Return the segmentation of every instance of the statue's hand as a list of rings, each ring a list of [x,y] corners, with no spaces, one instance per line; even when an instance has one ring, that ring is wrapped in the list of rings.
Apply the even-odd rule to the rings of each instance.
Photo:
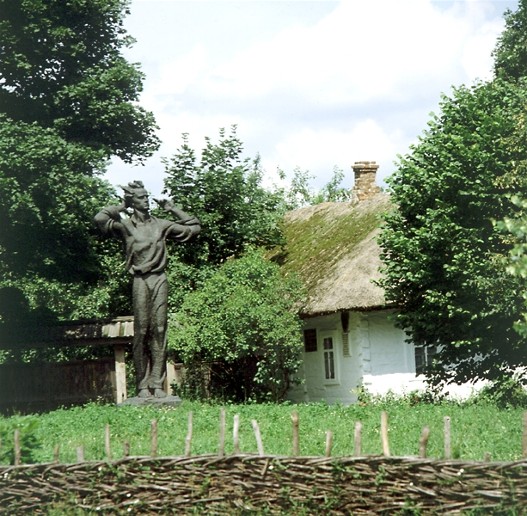
[[[166,199],[154,199],[155,202],[163,209],[168,212],[171,212],[175,207],[173,201]]]

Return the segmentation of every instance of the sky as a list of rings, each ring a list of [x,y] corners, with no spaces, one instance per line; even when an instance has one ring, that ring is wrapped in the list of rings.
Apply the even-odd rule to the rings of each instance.
[[[264,185],[278,183],[277,169],[283,170],[290,179],[297,167],[313,176],[312,187],[318,190],[329,181],[336,166],[345,173],[344,187],[353,186],[352,163],[365,160],[379,163],[378,182],[383,187],[385,178],[394,172],[398,156],[407,154],[427,126],[433,112],[437,113],[441,94],[451,95],[452,87],[492,78],[492,50],[504,26],[503,11],[517,9],[518,0],[242,0],[132,0],[125,28],[137,41],[124,55],[130,62],[139,63],[146,77],[139,104],[154,113],[162,143],[160,150],[140,167],[113,160],[105,176],[114,186],[139,178],[154,196],[162,193],[164,174],[163,158],[171,158],[181,146],[183,133],[188,133],[190,144],[198,153],[205,146],[205,136],[217,141],[220,128],[228,130],[235,124],[247,158],[259,156],[265,173]]]

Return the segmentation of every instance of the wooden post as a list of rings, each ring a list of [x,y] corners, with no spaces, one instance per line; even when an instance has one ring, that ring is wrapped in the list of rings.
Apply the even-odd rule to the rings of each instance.
[[[448,460],[452,458],[451,439],[451,419],[449,416],[445,416],[444,419],[444,458]]]
[[[192,431],[193,433],[193,413],[189,411],[188,416],[188,428],[187,435],[185,439],[185,457],[190,457],[191,455]]]
[[[76,452],[77,460],[78,463],[84,462],[85,458],[84,451],[84,447],[81,445],[76,448]]]
[[[126,376],[125,351],[126,349],[124,345],[115,345],[114,348],[115,370],[116,390],[116,404],[122,403],[122,402],[127,399]]]
[[[169,395],[172,394],[172,386],[177,380],[176,372],[174,363],[167,361],[166,368],[166,376],[164,384],[164,389]]]
[[[293,456],[298,456],[300,452],[299,449],[299,416],[297,411],[293,411],[291,415],[292,423],[293,438],[292,443],[293,450],[292,451]]]
[[[422,430],[422,431],[419,443],[419,457],[422,458],[426,458],[427,454],[427,446],[430,433],[430,430],[428,426],[425,426]]]
[[[14,433],[14,465],[18,467],[21,463],[21,449],[20,434],[20,430],[15,428]]]
[[[239,414],[235,414],[233,420],[233,442],[234,454],[240,454],[239,434],[240,418]]]
[[[123,443],[123,457],[129,457],[130,455],[130,444],[128,440],[125,440]]]
[[[259,455],[262,456],[264,455],[264,449],[260,431],[258,424],[256,420],[251,421],[255,436]]]
[[[362,455],[362,424],[359,420],[355,424],[354,439],[354,454],[357,458],[358,457]]]
[[[523,417],[523,423],[522,444],[522,456],[523,458],[527,458],[527,412],[524,412]]]
[[[60,444],[56,444],[58,445],[55,445],[53,455],[54,461],[55,463],[59,463],[60,461]]]
[[[106,423],[105,430],[105,451],[107,460],[110,461],[112,457],[111,454],[110,432],[110,425]]]
[[[489,452],[485,452],[484,457],[484,462],[490,462],[492,457],[491,453]]]
[[[225,409],[221,407],[220,412],[219,437],[218,456],[223,458],[225,455],[225,444],[226,416]]]
[[[389,457],[390,455],[389,443],[388,432],[388,415],[386,411],[381,411],[381,437],[383,453],[384,456]]]
[[[326,433],[325,453],[326,458],[331,456],[333,441],[333,435],[332,431],[328,430]]]
[[[157,419],[156,421],[155,419],[151,421],[151,455],[152,457],[156,457],[158,452],[158,430]]]

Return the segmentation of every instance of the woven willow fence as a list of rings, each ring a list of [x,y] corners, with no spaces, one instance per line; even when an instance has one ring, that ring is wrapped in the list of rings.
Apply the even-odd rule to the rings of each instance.
[[[326,434],[326,457],[298,457],[298,416],[293,414],[293,456],[273,456],[265,454],[257,422],[252,421],[259,454],[241,454],[238,447],[236,415],[233,436],[235,454],[226,456],[225,451],[225,411],[220,414],[220,436],[218,453],[191,457],[192,413],[189,418],[185,457],[157,457],[157,421],[151,421],[151,457],[130,457],[127,442],[124,447],[124,458],[113,461],[109,438],[110,430],[106,425],[105,442],[107,461],[84,461],[83,448],[77,449],[77,464],[62,464],[58,462],[58,448],[54,463],[25,465],[20,463],[19,436],[15,435],[15,466],[0,466],[0,512],[7,514],[46,514],[53,510],[63,514],[75,510],[113,514],[171,513],[176,514],[399,514],[435,514],[477,512],[481,514],[527,514],[527,459],[514,462],[473,462],[454,460],[432,460],[426,458],[426,445],[429,433],[425,426],[421,435],[419,457],[390,457],[388,438],[388,419],[386,413],[381,414],[381,434],[382,456],[361,456],[361,424],[355,426],[355,457],[331,457],[332,438],[331,431]],[[449,418],[445,418],[445,454],[448,450]],[[527,445],[527,424],[524,428],[524,458]]]

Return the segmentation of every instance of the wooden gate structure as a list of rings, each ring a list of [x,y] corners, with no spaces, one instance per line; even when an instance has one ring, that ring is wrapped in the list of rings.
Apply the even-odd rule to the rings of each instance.
[[[68,362],[46,363],[7,363],[0,365],[0,411],[18,410],[23,411],[55,408],[64,405],[78,404],[98,399],[119,403],[127,399],[125,354],[133,339],[133,316],[126,316],[109,320],[73,321],[35,328],[23,328],[11,332],[11,337],[0,342],[0,349],[36,349],[44,347],[113,346],[113,356],[94,360],[79,360]]]

